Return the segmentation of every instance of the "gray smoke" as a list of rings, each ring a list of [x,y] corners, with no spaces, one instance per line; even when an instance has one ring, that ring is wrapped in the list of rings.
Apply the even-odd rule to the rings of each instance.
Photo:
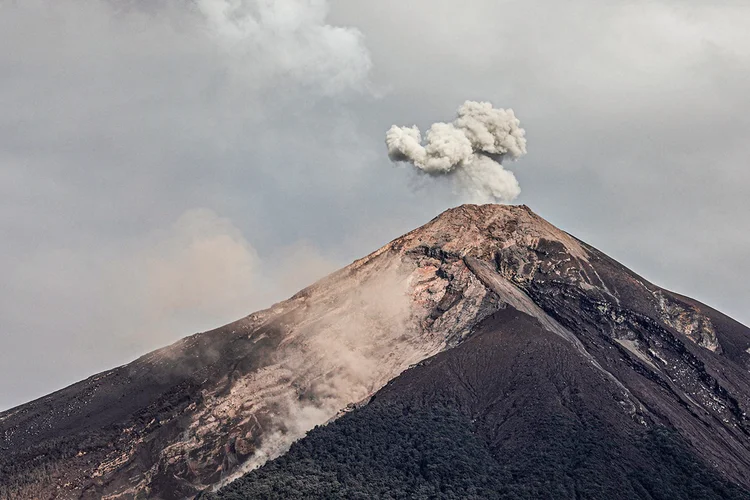
[[[416,126],[406,127],[392,126],[386,134],[386,143],[390,160],[408,162],[421,171],[432,176],[451,176],[475,202],[510,202],[520,194],[520,187],[513,173],[505,169],[501,163],[506,157],[514,160],[527,153],[525,133],[512,109],[493,108],[490,102],[466,101],[457,111],[457,118],[451,123],[435,123],[428,130],[423,144],[421,133]]]

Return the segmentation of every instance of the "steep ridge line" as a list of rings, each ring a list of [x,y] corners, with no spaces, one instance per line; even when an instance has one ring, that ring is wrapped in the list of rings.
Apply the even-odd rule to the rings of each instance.
[[[586,349],[576,335],[552,318],[538,306],[522,291],[499,275],[486,263],[478,259],[465,256],[464,261],[469,269],[491,290],[497,294],[501,299],[517,310],[537,319],[545,329],[561,337],[572,344],[591,364],[619,387],[631,407],[629,412],[633,418],[643,425],[648,425],[644,417],[647,413],[643,405],[631,392],[627,387],[611,373],[602,367],[599,363]]]
[[[663,426],[641,426],[622,410],[613,396],[620,389],[609,379],[604,377],[572,343],[543,327],[539,320],[509,305],[477,325],[476,331],[460,345],[437,355],[400,375],[375,395],[371,402],[325,427],[316,428],[285,455],[205,499],[226,500],[330,498],[398,498],[485,499],[592,498],[660,500],[685,499],[748,500],[750,493],[727,482],[699,460],[687,444]]]
[[[0,498],[133,498],[142,495],[169,500],[187,498],[275,457],[314,426],[347,413],[410,366],[431,363],[435,355],[470,343],[484,322],[494,316],[512,308],[531,315],[536,323],[520,322],[533,330],[538,326],[577,352],[596,374],[616,389],[616,410],[642,429],[640,417],[652,428],[663,426],[676,432],[712,467],[737,483],[750,487],[750,446],[747,413],[750,409],[750,330],[704,305],[658,288],[589,245],[556,228],[524,206],[466,205],[450,210],[270,308],[216,330],[200,333],[55,393],[0,414]]]

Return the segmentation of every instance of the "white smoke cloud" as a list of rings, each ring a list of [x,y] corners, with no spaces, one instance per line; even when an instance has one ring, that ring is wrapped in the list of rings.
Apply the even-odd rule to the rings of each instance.
[[[428,129],[423,146],[420,130],[415,126],[409,127],[392,126],[385,135],[389,157],[394,161],[410,162],[420,171],[433,176],[452,176],[473,201],[482,202],[500,201],[509,203],[520,194],[520,187],[513,173],[503,168],[501,161],[505,158],[516,159],[527,153],[525,133],[512,109],[494,108],[490,102],[467,101],[457,110],[457,118],[451,123],[435,123]]]
[[[475,159],[456,171],[456,177],[461,186],[471,199],[483,202],[496,200],[511,201],[519,195],[521,190],[515,175],[510,171],[505,169],[502,165],[488,157],[479,155]]]
[[[234,67],[252,76],[262,73],[276,76],[291,77],[305,85],[321,88],[325,94],[334,95],[346,90],[366,88],[368,75],[372,65],[369,52],[365,46],[362,35],[356,28],[333,26],[326,22],[330,5],[324,0],[198,0],[196,6],[207,22],[210,30],[222,49],[240,63]],[[252,63],[244,67],[241,63],[244,59]]]

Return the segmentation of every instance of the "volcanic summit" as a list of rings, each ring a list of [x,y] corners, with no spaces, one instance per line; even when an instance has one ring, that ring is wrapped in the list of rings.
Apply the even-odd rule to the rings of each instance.
[[[42,398],[0,414],[0,498],[192,498],[198,495],[228,498],[750,498],[750,329],[708,306],[656,286],[590,246],[545,221],[525,206],[465,205],[453,209],[274,306],[217,329],[198,334]]]

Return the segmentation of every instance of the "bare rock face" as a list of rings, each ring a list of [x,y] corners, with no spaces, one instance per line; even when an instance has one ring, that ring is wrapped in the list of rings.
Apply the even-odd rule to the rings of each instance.
[[[670,297],[660,291],[656,291],[655,296],[658,301],[658,306],[661,313],[661,318],[664,323],[678,331],[699,345],[712,351],[716,351],[720,348],[715,329],[712,324],[710,318],[701,313],[700,309],[694,306],[688,305],[673,297]]]
[[[206,488],[219,486],[285,452],[291,443],[314,427],[367,404],[369,397],[409,367],[465,342],[489,319],[508,307],[532,318],[542,329],[570,347],[612,390],[616,409],[638,427],[664,425],[677,430],[705,462],[736,483],[750,487],[750,428],[746,414],[750,405],[750,330],[706,306],[656,287],[589,246],[544,221],[524,206],[466,205],[451,210],[283,302],[224,327],[189,337],[119,368],[95,376],[63,390],[0,414],[0,498],[190,498]]]

